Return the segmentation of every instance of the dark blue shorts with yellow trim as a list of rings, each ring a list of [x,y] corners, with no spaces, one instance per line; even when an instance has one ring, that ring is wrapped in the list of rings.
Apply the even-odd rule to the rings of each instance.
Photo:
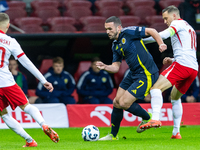
[[[125,90],[128,90],[128,92],[138,99],[143,99],[149,94],[150,90],[150,89],[157,80],[159,76],[159,74],[158,72],[154,74],[150,75],[142,74],[134,74],[134,73],[130,71],[127,76],[123,79],[119,86]]]

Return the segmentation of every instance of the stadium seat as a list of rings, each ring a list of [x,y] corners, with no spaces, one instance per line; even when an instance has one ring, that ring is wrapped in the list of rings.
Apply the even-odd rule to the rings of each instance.
[[[85,26],[84,26],[82,30],[81,31],[85,33],[106,33],[106,31],[104,25],[105,24],[89,24]]]
[[[114,78],[116,87],[118,87],[124,76],[124,74],[129,67],[128,66],[125,60],[122,60],[122,62],[118,72],[114,74]]]
[[[152,24],[152,25],[148,27],[156,29],[158,32],[162,31],[168,28],[166,24],[162,23],[154,23],[156,24]]]
[[[97,10],[101,10],[102,8],[114,6],[120,8],[122,8],[123,4],[123,2],[121,1],[114,1],[116,0],[108,1],[104,1],[96,0],[98,1],[94,1],[96,2],[94,3],[97,9]]]
[[[77,69],[74,75],[74,78],[77,84],[79,78],[83,72],[87,71],[90,67],[91,65],[91,61],[80,61]]]
[[[43,59],[40,67],[39,70],[42,74],[45,74],[48,70],[53,64],[53,63],[52,59]]]
[[[124,15],[124,11],[120,8],[117,6],[108,6],[110,7],[105,7],[101,9],[97,12],[94,14],[97,16],[102,16],[106,18],[110,17],[111,16],[117,16],[118,17]]]
[[[106,18],[101,16],[86,16],[88,17],[84,17],[80,18],[80,21],[82,25],[83,23],[83,27],[82,32],[91,32],[89,33],[94,32],[106,32],[104,25]]]
[[[135,9],[133,9],[129,12],[129,16],[130,15],[138,16],[141,20],[140,21],[140,25],[147,25],[147,23],[145,19],[147,16],[151,16],[156,15],[156,10],[154,8],[147,6],[137,6],[139,7],[135,7]]]
[[[126,6],[131,10],[132,10],[138,7],[144,7],[148,6],[149,7],[154,8],[155,2],[154,0],[142,0],[138,1],[138,0],[137,1],[133,0],[135,1],[131,0],[127,0],[125,3]]]
[[[18,18],[25,17],[27,16],[27,12],[23,9],[19,8],[10,8],[5,12],[9,15],[10,21],[13,25],[14,21],[14,19]]]
[[[106,19],[105,17],[99,16],[85,16],[87,17],[82,17],[80,18],[80,22],[85,26],[91,24],[95,24],[99,23],[100,24],[104,24]]]
[[[72,95],[74,98],[77,104],[79,101],[79,97],[76,89],[75,89],[72,94]]]
[[[24,33],[33,33],[31,34],[36,33],[44,33],[44,31],[42,27],[37,25],[31,24],[33,25],[20,26],[20,28],[24,31],[26,32]]]
[[[44,8],[38,9],[33,12],[32,15],[32,16],[36,17],[40,17],[43,21],[43,25],[46,25],[47,23],[48,18],[57,17],[61,16],[60,15],[60,11],[58,9],[50,7],[46,7]]]
[[[149,26],[156,23],[164,23],[164,20],[162,16],[160,15],[155,15],[151,16],[147,16],[145,19],[147,22]]]
[[[180,3],[184,2],[184,0],[160,0],[159,3],[160,8],[163,9],[171,5],[173,5],[177,7],[181,4]]]
[[[121,20],[122,24],[123,27],[134,26],[138,26],[140,22],[140,18],[136,16],[119,16],[120,20]]]
[[[36,96],[35,92],[37,91],[34,89],[28,89],[28,93],[27,93],[29,97],[32,96]]]
[[[64,24],[71,24],[71,25],[75,24],[76,21],[75,18],[69,17],[52,17],[54,18],[49,18],[47,21],[49,25],[53,26],[57,24],[63,25]]]
[[[76,19],[76,22],[74,26],[78,29],[76,30],[80,30],[84,27],[83,26],[80,22],[79,19],[82,17],[88,16],[92,16],[92,12],[89,8],[82,6],[75,6],[68,9],[68,10],[64,12],[64,16],[72,17]]]
[[[73,33],[77,31],[77,30],[73,25],[69,24],[56,24],[51,27],[49,32],[60,33]]]
[[[16,8],[25,9],[26,7],[26,3],[22,1],[9,1],[7,2],[9,9],[12,8]]]
[[[16,18],[14,21],[15,24],[20,27],[22,26],[31,25],[36,25],[40,26],[42,23],[42,19],[38,17],[24,17],[20,18]]]
[[[89,8],[82,6],[77,6],[75,7],[76,6],[69,8],[65,13],[64,11],[64,16],[67,16],[75,18],[77,21],[82,17],[88,16],[92,16],[92,12]]]
[[[73,26],[76,22],[76,20],[74,18],[70,17],[52,17],[54,18],[50,18],[47,20],[49,27],[50,25],[50,31],[48,32],[59,32],[72,33],[77,31],[77,29]]]
[[[89,9],[91,8],[92,4],[90,1],[78,0],[74,0],[76,1],[70,0],[72,1],[65,1],[63,2],[67,10],[68,9],[72,7],[85,7]]]
[[[46,8],[47,7],[51,7],[57,9],[59,6],[59,2],[57,1],[48,0],[47,2],[47,0],[43,1],[39,0],[35,0],[31,2],[31,6],[34,11],[38,9]]]
[[[110,99],[114,100],[115,96],[116,98],[117,88],[113,88],[113,89],[112,93],[108,96]]]

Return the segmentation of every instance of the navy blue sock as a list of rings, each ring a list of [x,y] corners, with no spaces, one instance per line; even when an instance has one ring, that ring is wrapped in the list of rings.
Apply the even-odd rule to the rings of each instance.
[[[146,110],[143,109],[139,104],[134,102],[126,111],[127,111],[133,114],[133,115],[141,117],[143,120],[149,120],[150,118],[150,117]]]
[[[123,118],[123,109],[120,109],[113,107],[113,110],[111,116],[111,126],[112,124],[111,130],[111,134],[115,137],[117,134],[119,130],[120,124]]]

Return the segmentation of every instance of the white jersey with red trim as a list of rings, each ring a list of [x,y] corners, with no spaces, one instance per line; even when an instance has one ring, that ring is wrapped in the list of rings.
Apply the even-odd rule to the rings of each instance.
[[[196,34],[195,30],[185,21],[181,19],[177,20],[173,20],[170,26],[170,27],[174,29],[175,30],[175,34],[171,37],[171,41],[174,57],[175,61],[176,61],[180,64],[187,67],[192,68],[198,71],[198,64],[196,56],[196,46],[197,48]]]
[[[14,85],[16,83],[11,72],[10,72],[8,67],[9,63],[9,59],[12,54],[15,58],[16,59],[24,54],[24,53],[17,41],[9,36],[5,34],[1,31],[0,32],[0,87],[6,87]]]

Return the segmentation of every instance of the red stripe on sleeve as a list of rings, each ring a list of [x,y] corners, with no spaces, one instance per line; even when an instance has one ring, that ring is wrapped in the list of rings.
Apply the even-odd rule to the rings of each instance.
[[[20,54],[17,56],[19,58],[25,54],[24,52]]]
[[[175,33],[177,33],[177,31],[175,27],[171,26],[170,27],[174,29]]]

